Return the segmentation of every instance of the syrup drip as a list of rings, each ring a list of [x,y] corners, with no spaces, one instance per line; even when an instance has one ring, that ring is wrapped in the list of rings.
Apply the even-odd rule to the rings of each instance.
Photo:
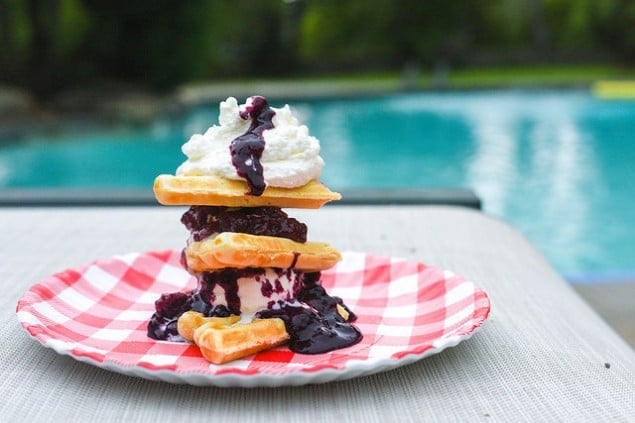
[[[277,317],[282,319],[290,336],[289,347],[292,351],[305,354],[318,354],[354,345],[361,340],[362,336],[358,329],[349,323],[356,320],[356,316],[347,309],[340,298],[328,295],[320,283],[320,272],[302,274],[302,287],[297,291],[296,299],[288,302],[270,303],[268,309],[256,313],[256,317],[263,318]],[[156,310],[149,323],[147,332],[149,337],[160,340],[183,341],[176,330],[179,316],[189,310],[197,311],[208,317],[214,316],[226,317],[232,314],[240,314],[240,299],[238,295],[238,279],[242,277],[251,277],[258,278],[262,269],[246,269],[226,269],[214,272],[204,272],[199,275],[199,285],[197,289],[187,292],[164,294],[155,302]],[[268,297],[283,288],[278,280],[261,284],[263,296]],[[215,300],[213,290],[216,285],[224,287],[227,305],[212,305]],[[350,314],[347,321],[337,311],[337,305],[344,307]],[[277,269],[281,276],[289,269]]]
[[[274,305],[267,310],[260,311],[256,316],[262,318],[278,317],[284,321],[286,329],[290,336],[288,347],[295,352],[305,354],[319,354],[354,345],[362,339],[361,332],[354,326],[349,323],[356,320],[356,316],[347,309],[340,298],[333,296],[329,296],[319,282],[320,272],[305,274],[303,285],[297,296],[297,301]],[[337,311],[338,304],[345,308],[350,314],[347,322]]]
[[[275,113],[270,107],[264,97],[259,96],[255,96],[251,98],[251,104],[245,108],[245,110],[240,112],[240,117],[245,120],[251,118],[252,122],[248,130],[242,135],[233,140],[230,145],[230,152],[232,159],[232,163],[236,170],[238,175],[246,179],[249,187],[248,195],[261,196],[267,186],[264,180],[262,164],[260,162],[265,146],[265,141],[262,134],[265,130],[273,128],[273,124],[272,119]]]

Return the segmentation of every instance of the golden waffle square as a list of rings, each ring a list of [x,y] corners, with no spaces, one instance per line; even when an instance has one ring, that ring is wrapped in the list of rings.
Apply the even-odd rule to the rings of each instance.
[[[155,179],[153,189],[158,202],[165,205],[205,205],[237,207],[275,206],[281,208],[299,208],[316,209],[328,202],[341,199],[341,194],[331,191],[323,184],[314,180],[299,188],[287,188],[267,187],[261,196],[255,196],[246,194],[249,190],[247,183],[241,180],[233,180],[212,176],[186,176],[160,175]]]
[[[245,268],[249,267],[258,268],[293,268],[304,271],[319,271],[331,268],[342,258],[339,251],[327,243],[312,242],[300,243],[284,238],[265,236],[258,236],[240,233],[224,232],[214,237],[209,238],[199,242],[192,242],[185,248],[185,256],[189,269],[195,272],[212,271],[224,268]]]
[[[289,337],[283,321],[277,318],[263,319],[255,319],[248,323],[235,323],[237,315],[226,318],[219,318],[215,317],[207,318],[196,312],[186,312],[178,320],[179,332],[186,340],[191,333],[191,338],[198,347],[205,358],[213,364],[223,364],[282,344],[287,341]]]
[[[222,327],[231,325],[240,321],[240,316],[236,315],[232,315],[227,317],[206,317],[201,313],[193,311],[187,311],[180,316],[177,322],[177,329],[179,334],[188,341],[193,342],[194,340],[194,331],[203,325],[208,324],[213,327]]]

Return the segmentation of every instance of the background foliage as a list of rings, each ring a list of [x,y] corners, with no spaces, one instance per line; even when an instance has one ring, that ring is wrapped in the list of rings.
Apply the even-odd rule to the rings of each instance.
[[[303,75],[330,72],[404,69],[407,65],[429,70],[438,67],[474,67],[507,64],[590,63],[605,62],[635,64],[635,0],[473,0],[455,1],[433,0],[192,0],[180,2],[163,0],[0,0],[0,82],[25,86],[42,97],[61,89],[105,79],[126,81],[158,89],[169,88],[186,81],[221,78]]]

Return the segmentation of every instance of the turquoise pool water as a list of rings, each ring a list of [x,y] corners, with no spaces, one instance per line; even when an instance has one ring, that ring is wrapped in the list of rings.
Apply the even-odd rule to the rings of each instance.
[[[379,187],[471,187],[481,198],[486,212],[504,219],[525,233],[542,250],[557,269],[575,281],[635,277],[635,131],[635,101],[601,101],[582,91],[503,91],[497,92],[405,94],[371,98],[290,103],[320,141],[326,165],[322,179],[335,189]],[[201,132],[217,121],[217,106],[198,108],[182,115],[162,119],[145,128],[113,130],[107,133],[88,130],[53,136],[35,136],[0,148],[0,187],[150,187],[155,174],[172,172],[183,159],[179,147],[192,133]]]

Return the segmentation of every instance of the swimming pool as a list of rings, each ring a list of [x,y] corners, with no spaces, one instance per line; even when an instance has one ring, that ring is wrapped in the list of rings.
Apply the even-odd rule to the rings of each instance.
[[[290,103],[320,141],[326,165],[322,179],[334,189],[385,187],[471,187],[481,197],[485,211],[511,223],[536,243],[557,269],[576,282],[593,273],[592,280],[635,276],[635,147],[635,101],[601,101],[582,91],[494,91],[490,92],[401,94],[371,98],[297,102]],[[147,127],[104,132],[78,131],[56,137],[33,136],[23,142],[0,148],[0,187],[150,187],[155,174],[173,171],[183,159],[178,147],[193,133],[203,131],[217,119],[217,106],[197,108],[179,116],[166,117]]]

